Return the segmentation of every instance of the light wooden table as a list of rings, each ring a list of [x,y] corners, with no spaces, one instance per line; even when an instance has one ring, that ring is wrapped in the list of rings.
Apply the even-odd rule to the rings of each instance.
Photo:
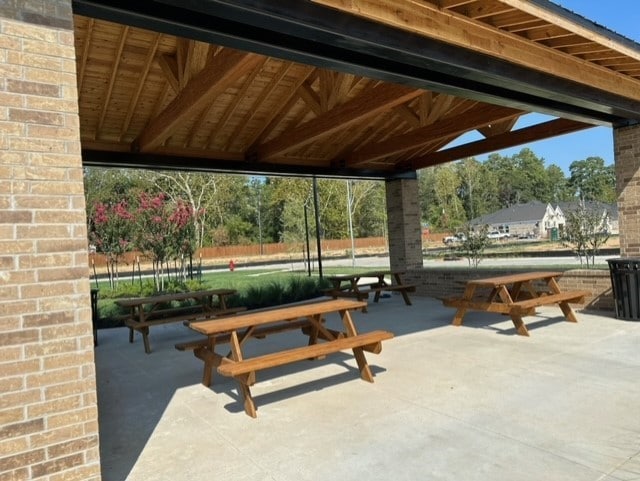
[[[467,310],[473,310],[506,314],[510,316],[518,334],[525,336],[530,336],[522,318],[535,313],[535,308],[544,305],[558,304],[568,322],[578,322],[570,303],[581,303],[590,292],[581,290],[569,291],[562,291],[557,281],[564,273],[544,271],[542,272],[531,272],[477,279],[468,279],[463,296],[443,299],[444,305],[457,308],[452,324],[458,326],[462,324],[463,318]]]
[[[261,370],[300,361],[319,358],[345,350],[352,350],[362,379],[373,383],[373,376],[363,352],[379,353],[382,348],[382,341],[393,338],[393,333],[380,330],[359,334],[349,311],[362,309],[367,303],[361,301],[346,299],[335,299],[284,306],[272,309],[253,311],[209,321],[189,323],[191,329],[207,336],[207,340],[194,347],[194,355],[204,361],[203,384],[210,386],[212,378],[212,371],[215,366],[221,375],[233,377],[238,381],[245,411],[250,417],[256,417],[256,407],[249,388],[256,382],[256,373]],[[290,348],[248,358],[243,350],[243,346],[249,339],[262,337],[291,329],[301,329],[307,342],[300,347]],[[325,327],[324,317],[335,313],[340,315],[345,331],[337,331]],[[230,343],[231,351],[223,355],[215,351],[216,345],[221,343]]]

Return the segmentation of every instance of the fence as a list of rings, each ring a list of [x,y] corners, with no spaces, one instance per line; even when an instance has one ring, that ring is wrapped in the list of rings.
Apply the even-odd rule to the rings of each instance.
[[[302,243],[266,243],[261,246],[259,244],[206,247],[196,251],[194,259],[212,260],[220,259],[226,262],[232,259],[240,259],[265,256],[295,256],[301,258],[306,255],[306,245]],[[351,251],[351,239],[346,239],[321,240],[321,247],[323,254],[340,252],[345,253]],[[383,237],[372,237],[370,238],[360,238],[354,240],[356,251],[370,249],[387,250],[387,239]],[[120,261],[125,265],[130,265],[138,261],[145,262],[140,252],[133,251],[125,254]],[[92,261],[97,268],[106,267],[106,259],[102,253],[92,254]],[[311,258],[316,256],[316,245],[314,240],[310,245]]]

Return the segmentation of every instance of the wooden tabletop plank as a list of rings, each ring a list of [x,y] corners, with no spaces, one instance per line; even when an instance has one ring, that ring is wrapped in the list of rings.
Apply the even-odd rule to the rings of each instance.
[[[134,298],[130,298],[116,299],[114,302],[119,305],[125,307],[129,307],[147,304],[153,304],[178,300],[183,300],[195,298],[201,298],[216,295],[221,296],[235,294],[237,291],[233,289],[209,289],[211,290],[192,291],[151,296]]]
[[[503,285],[512,284],[518,282],[522,282],[552,278],[561,277],[564,272],[542,271],[538,271],[532,272],[521,273],[477,279],[469,279],[466,284],[470,285],[496,287]]]
[[[367,302],[348,299],[331,299],[282,307],[239,314],[233,316],[214,319],[209,321],[201,321],[189,324],[189,328],[206,335],[210,335],[232,331],[254,326],[320,315],[347,310],[353,310],[366,308]]]

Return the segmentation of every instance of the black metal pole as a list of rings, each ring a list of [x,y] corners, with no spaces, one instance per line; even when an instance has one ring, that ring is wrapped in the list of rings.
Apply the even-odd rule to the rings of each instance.
[[[307,205],[305,202],[304,207],[304,220],[305,224],[306,242],[306,253],[307,261],[308,275],[310,278],[311,274],[310,250],[309,233],[308,220]]]
[[[317,184],[317,180],[315,176],[312,178],[313,191],[314,209],[315,213],[316,235],[317,247],[319,276],[321,280],[323,278],[322,261],[321,243],[320,232],[319,207],[318,193]]]

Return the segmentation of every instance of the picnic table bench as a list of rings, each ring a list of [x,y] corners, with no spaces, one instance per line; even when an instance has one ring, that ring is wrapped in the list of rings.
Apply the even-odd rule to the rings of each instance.
[[[402,279],[404,272],[394,271],[371,271],[369,272],[341,275],[329,276],[325,277],[332,283],[332,287],[323,291],[328,295],[335,299],[339,297],[352,297],[358,300],[363,300],[368,299],[369,293],[374,292],[374,302],[378,302],[382,291],[397,291],[402,295],[406,305],[411,305],[411,301],[407,292],[415,292],[416,286],[404,283]],[[385,277],[390,277],[394,280],[388,283]],[[362,310],[366,311],[366,307]]]
[[[570,303],[580,303],[584,301],[585,296],[590,295],[589,291],[582,290],[562,291],[557,280],[564,273],[543,271],[522,273],[479,279],[472,279],[467,281],[464,293],[461,297],[446,298],[442,300],[445,306],[458,308],[452,323],[457,326],[461,325],[464,316],[467,310],[473,310],[506,314],[510,316],[519,335],[530,336],[522,317],[535,314],[535,308],[540,306],[558,304],[568,322],[578,322]]]
[[[249,388],[256,382],[256,373],[262,370],[300,361],[313,359],[346,350],[352,350],[362,379],[373,383],[373,375],[367,362],[364,352],[380,353],[382,348],[382,341],[393,338],[393,333],[381,330],[364,333],[358,333],[349,311],[362,309],[366,304],[362,301],[342,299],[309,302],[256,311],[250,311],[232,316],[218,318],[208,321],[187,323],[191,329],[207,336],[206,342],[198,341],[186,346],[175,346],[184,349],[193,348],[194,355],[204,362],[203,385],[211,386],[213,367],[222,375],[232,377],[239,383],[245,412],[252,417],[256,417],[256,407]],[[247,358],[242,346],[251,338],[299,328],[307,337],[307,345],[286,349]],[[339,313],[344,327],[344,331],[331,330],[325,326],[325,316],[334,313]],[[214,351],[219,343],[230,343],[230,351],[225,356]]]
[[[226,299],[238,291],[231,289],[212,289],[208,290],[192,291],[143,297],[118,299],[114,302],[122,307],[128,308],[129,312],[124,319],[124,323],[129,329],[129,342],[132,343],[134,338],[134,330],[142,334],[145,351],[148,355],[151,351],[148,335],[151,326],[169,323],[188,321],[206,320],[219,316],[233,314],[247,309],[243,307],[228,308]],[[191,300],[195,301],[194,305],[179,307],[171,307],[171,302],[181,302]],[[219,300],[216,304],[213,300],[214,296]]]

